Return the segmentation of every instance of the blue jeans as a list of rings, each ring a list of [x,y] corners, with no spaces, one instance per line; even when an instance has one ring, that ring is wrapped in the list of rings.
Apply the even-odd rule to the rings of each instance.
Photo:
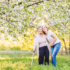
[[[51,57],[52,63],[56,68],[56,56],[59,50],[60,50],[61,44],[60,42],[56,44],[51,47]]]

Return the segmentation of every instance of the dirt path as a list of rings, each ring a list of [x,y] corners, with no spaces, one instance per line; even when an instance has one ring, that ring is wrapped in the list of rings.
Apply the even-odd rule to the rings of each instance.
[[[19,50],[17,50],[11,51],[13,50],[8,51],[2,50],[4,51],[0,51],[0,53],[33,53],[30,51],[31,52],[27,51],[25,51],[21,50],[23,51]]]

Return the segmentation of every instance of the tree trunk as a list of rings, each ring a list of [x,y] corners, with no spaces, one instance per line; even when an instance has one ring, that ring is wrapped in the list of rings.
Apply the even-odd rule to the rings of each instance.
[[[62,49],[60,54],[63,55],[63,48],[60,49]]]
[[[70,54],[70,35],[69,37],[69,56]]]
[[[66,55],[68,54],[67,51],[65,40],[63,37],[62,41],[63,39],[65,51]]]

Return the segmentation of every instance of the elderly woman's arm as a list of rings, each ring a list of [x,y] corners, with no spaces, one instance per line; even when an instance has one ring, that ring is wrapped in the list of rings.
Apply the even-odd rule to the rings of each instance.
[[[35,49],[37,45],[36,41],[37,43],[36,39],[37,40],[36,38],[38,37],[34,38],[33,50],[34,53],[35,51]]]

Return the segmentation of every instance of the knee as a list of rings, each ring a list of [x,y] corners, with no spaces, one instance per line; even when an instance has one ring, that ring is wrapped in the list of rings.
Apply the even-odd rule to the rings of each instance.
[[[55,55],[51,55],[51,59],[52,57],[53,59],[57,57]]]

